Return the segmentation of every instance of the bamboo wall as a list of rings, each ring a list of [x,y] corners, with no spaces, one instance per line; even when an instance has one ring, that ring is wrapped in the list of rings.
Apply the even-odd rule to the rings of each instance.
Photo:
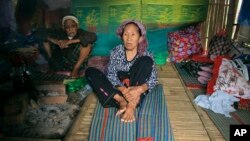
[[[239,0],[209,0],[209,3],[207,16],[206,21],[201,24],[201,32],[202,44],[205,49],[206,50],[207,50],[209,42],[214,35],[218,32],[224,30],[228,33],[228,37],[232,37],[235,33],[236,23],[234,23],[236,15],[236,10]]]

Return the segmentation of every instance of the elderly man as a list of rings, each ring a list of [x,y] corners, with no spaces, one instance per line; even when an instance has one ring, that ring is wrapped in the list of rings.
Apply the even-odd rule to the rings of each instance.
[[[62,30],[53,33],[55,34],[47,37],[47,41],[44,44],[45,49],[47,53],[49,60],[49,64],[50,70],[55,71],[69,71],[71,76],[74,77],[78,77],[81,70],[84,70],[86,67],[89,55],[92,49],[92,45],[96,40],[96,34],[91,32],[89,32],[79,28],[79,23],[78,19],[74,16],[70,15],[68,15],[62,18]]]

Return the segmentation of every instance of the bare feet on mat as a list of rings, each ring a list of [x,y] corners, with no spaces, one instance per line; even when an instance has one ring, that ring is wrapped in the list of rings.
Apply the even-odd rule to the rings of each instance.
[[[136,105],[131,103],[128,103],[126,110],[122,117],[121,121],[124,122],[134,122],[135,120],[135,113]]]
[[[128,104],[126,100],[121,96],[117,94],[114,96],[114,98],[119,104],[119,108],[116,114],[116,116],[120,116],[122,114],[126,111],[127,104]]]
[[[116,116],[120,116],[122,114],[126,111],[127,103],[128,102],[124,99],[123,101],[119,102],[119,107],[120,105],[118,112],[117,110]]]

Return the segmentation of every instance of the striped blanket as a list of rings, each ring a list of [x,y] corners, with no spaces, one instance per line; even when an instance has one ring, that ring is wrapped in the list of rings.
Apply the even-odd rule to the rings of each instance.
[[[120,118],[115,116],[117,109],[115,108],[103,108],[98,101],[97,104],[92,121],[89,137],[89,141],[173,141],[174,139],[168,116],[166,101],[164,95],[162,85],[158,85],[150,92],[152,93],[147,94],[140,105],[136,110],[136,122],[131,123],[127,123],[121,122]]]

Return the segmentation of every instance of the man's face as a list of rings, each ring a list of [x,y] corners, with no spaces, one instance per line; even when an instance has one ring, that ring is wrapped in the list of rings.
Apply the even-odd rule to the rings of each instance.
[[[76,22],[75,24],[75,21],[68,19],[70,20],[66,20],[64,23],[64,28],[68,36],[73,38],[77,33],[78,26]]]

